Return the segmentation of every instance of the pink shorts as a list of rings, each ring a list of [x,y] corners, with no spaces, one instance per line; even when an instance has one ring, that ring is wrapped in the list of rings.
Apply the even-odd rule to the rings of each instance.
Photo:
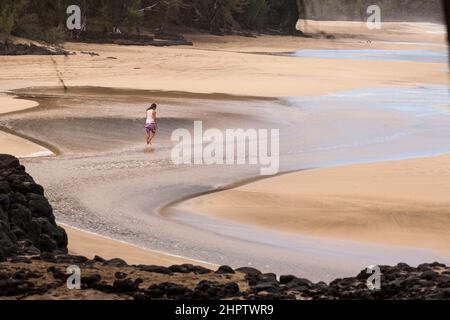
[[[156,132],[157,126],[156,128],[156,123],[150,123],[152,124],[147,124],[145,125],[145,129],[147,133],[148,134],[152,133],[155,134]]]

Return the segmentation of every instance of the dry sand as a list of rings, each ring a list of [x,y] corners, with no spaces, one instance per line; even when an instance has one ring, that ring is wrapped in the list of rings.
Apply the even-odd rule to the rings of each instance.
[[[310,58],[303,59],[263,54],[269,52],[282,53],[306,48],[361,49],[382,49],[386,48],[399,49],[443,49],[445,34],[430,34],[439,26],[428,24],[418,24],[413,34],[406,28],[402,28],[403,24],[395,24],[396,28],[392,27],[356,37],[332,40],[291,37],[267,36],[252,38],[232,36],[222,37],[206,35],[186,35],[196,43],[193,47],[187,46],[162,48],[152,47],[85,44],[79,43],[67,43],[64,48],[78,53],[67,57],[59,56],[51,58],[46,56],[1,57],[2,73],[0,80],[0,91],[35,86],[61,86],[61,78],[67,86],[91,86],[212,93],[218,92],[229,94],[274,97],[323,94],[339,90],[381,86],[408,86],[425,83],[432,84],[448,84],[447,67],[446,63],[436,64],[409,62],[333,60]],[[402,45],[395,42],[400,39],[411,41],[422,41],[425,43]],[[81,51],[94,51],[100,55],[92,57],[81,53]],[[354,28],[349,27],[349,32],[355,32]],[[377,37],[385,39],[378,42]]]
[[[48,156],[53,155],[53,152],[37,144],[30,141],[8,133],[0,131],[0,153],[7,154],[11,154],[18,157],[23,158],[29,157]]]
[[[35,107],[39,104],[37,102],[28,100],[20,99],[16,98],[15,96],[3,94],[0,93],[0,114],[2,114],[20,111],[34,107]]]
[[[443,63],[331,60],[270,55],[265,53],[279,53],[309,48],[393,49],[400,47],[406,49],[442,49],[445,35],[438,32],[435,25],[416,24],[413,31],[411,25],[393,24],[378,32],[365,33],[358,37],[334,40],[265,36],[252,39],[239,37],[189,36],[197,44],[192,47],[177,47],[163,48],[70,43],[65,48],[78,54],[66,57],[29,56],[19,57],[0,57],[2,72],[0,79],[0,92],[28,87],[45,86],[61,86],[61,77],[66,86],[92,86],[206,93],[220,92],[229,94],[273,97],[324,94],[335,91],[367,87],[408,86],[423,84],[435,84],[448,85],[447,65]],[[254,223],[286,231],[340,238],[427,246],[439,249],[449,248],[448,228],[450,220],[445,212],[448,190],[448,157],[330,169],[321,169],[271,179],[189,202],[201,211],[248,223]],[[131,263],[136,262],[171,264],[174,257],[157,254],[88,234],[76,232],[68,228],[72,252],[89,256],[97,254],[107,257],[120,256]],[[0,133],[1,151],[20,155],[36,152],[25,148],[28,141]],[[341,35],[354,32],[353,28],[342,25]],[[0,109],[0,113],[16,111],[23,107],[16,107]],[[82,55],[81,51],[97,51],[101,56]],[[400,40],[412,42],[407,44],[393,43]],[[8,104],[11,98],[4,98]]]
[[[125,260],[130,264],[140,264],[166,266],[177,265],[186,263],[203,266],[212,269],[218,268],[216,265],[181,257],[141,248],[127,243],[115,240],[92,233],[77,229],[64,224],[61,224],[68,234],[69,241],[69,245],[68,249],[70,254],[85,256],[91,259],[96,255],[106,259],[111,259],[119,257]]]
[[[8,153],[20,157],[29,157],[47,155],[53,154],[48,150],[28,140],[0,131],[0,153]],[[22,99],[18,99],[14,96],[0,93],[0,115],[20,111],[38,106],[38,102]]]
[[[436,249],[449,257],[450,238],[450,155],[432,158],[425,158],[309,170],[280,176],[256,182],[233,189],[191,199],[179,205],[182,209],[194,212],[261,226],[286,232],[367,242],[403,245]]]
[[[272,97],[326,94],[332,92],[367,87],[406,86],[422,84],[448,84],[447,64],[432,63],[373,61],[330,60],[311,58],[298,58],[270,55],[264,53],[284,53],[306,48],[357,49],[410,49],[443,49],[445,36],[440,25],[397,23],[384,24],[382,30],[369,31],[353,23],[323,22],[319,29],[327,31],[335,30],[342,38],[334,40],[291,37],[265,36],[254,38],[232,36],[222,37],[207,35],[186,35],[196,43],[193,47],[185,46],[165,48],[67,43],[64,47],[78,54],[70,56],[38,56],[0,57],[2,72],[0,79],[0,93],[20,88],[42,86],[61,86],[61,79],[68,86],[91,86],[205,93],[222,93],[239,95]],[[22,110],[35,106],[34,102],[0,95],[0,114]],[[1,136],[0,144],[16,156],[24,156],[9,145]],[[26,148],[25,143],[16,138],[15,145],[22,150]],[[92,57],[81,53],[81,51],[94,51],[101,55]],[[411,42],[399,45],[398,40]],[[353,36],[357,31],[360,36]]]

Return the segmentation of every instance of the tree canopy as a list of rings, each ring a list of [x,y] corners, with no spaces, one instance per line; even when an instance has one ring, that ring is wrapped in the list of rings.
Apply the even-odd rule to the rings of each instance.
[[[298,19],[304,17],[321,19],[346,18],[352,19],[360,17],[367,0],[206,0],[77,0],[82,11],[83,29],[79,32],[88,31],[110,33],[120,31],[140,35],[141,30],[156,30],[160,32],[192,28],[205,30],[212,33],[221,33],[245,31],[255,31],[285,34],[293,34],[300,33],[295,29]],[[72,0],[0,0],[0,41],[5,41],[11,33],[16,35],[53,42],[61,41],[72,35],[66,28],[67,7],[77,2]],[[435,12],[440,10],[440,0],[378,0],[383,7],[385,17],[387,10],[392,17],[394,12],[409,17],[412,10],[417,10],[419,15],[429,11]]]

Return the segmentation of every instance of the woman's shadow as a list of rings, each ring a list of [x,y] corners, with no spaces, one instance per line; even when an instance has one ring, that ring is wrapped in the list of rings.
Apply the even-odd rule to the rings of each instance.
[[[153,154],[155,152],[155,148],[152,146],[146,146],[144,149],[144,154]]]

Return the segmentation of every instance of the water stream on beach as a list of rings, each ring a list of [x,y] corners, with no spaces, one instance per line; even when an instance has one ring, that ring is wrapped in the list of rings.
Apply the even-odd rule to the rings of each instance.
[[[194,120],[203,120],[205,128],[280,128],[280,162],[282,171],[328,166],[450,153],[450,101],[447,88],[439,86],[421,86],[409,88],[368,88],[335,93],[318,97],[288,97],[280,99],[245,99],[234,97],[227,99],[205,96],[190,96],[152,92],[108,91],[104,89],[77,89],[64,93],[47,89],[29,91],[25,96],[41,99],[41,107],[31,112],[14,115],[0,121],[10,129],[46,142],[60,150],[58,157],[23,160],[28,170],[45,188],[59,220],[68,224],[148,248],[219,264],[225,263],[236,266],[250,265],[277,273],[299,273],[314,280],[327,280],[359,271],[365,265],[403,261],[415,264],[425,260],[446,260],[428,249],[396,247],[286,235],[234,223],[173,211],[168,215],[161,215],[160,209],[174,201],[259,175],[259,166],[252,165],[230,166],[177,166],[170,162],[171,134],[177,128],[192,129]],[[143,148],[142,112],[147,102],[156,100],[163,105],[160,114],[160,126],[154,148]]]
[[[291,147],[288,152],[299,156],[304,167],[319,167],[343,164],[358,163],[402,159],[443,154],[450,152],[450,99],[448,87],[442,86],[419,86],[410,88],[366,88],[334,93],[323,96],[299,97],[285,98],[281,100],[300,111],[305,117],[303,125],[298,127],[298,138],[301,142],[299,149]]]
[[[448,60],[448,51],[444,50],[437,51],[427,50],[380,50],[370,49],[346,50],[342,49],[338,50],[330,49],[303,49],[289,54],[296,57],[307,58],[336,59],[344,59],[374,61],[404,61],[417,62],[440,63],[446,63]]]
[[[420,86],[411,88],[368,88],[335,93],[323,96],[299,97],[285,98],[281,100],[283,104],[299,111],[304,117],[295,129],[295,140],[282,141],[282,165],[285,170],[304,168],[321,167],[438,155],[450,153],[450,101],[448,88],[441,86]],[[216,233],[250,242],[263,243],[270,247],[302,255],[303,263],[313,261],[317,264],[332,264],[337,268],[342,263],[351,269],[352,264],[368,265],[377,261],[392,264],[402,260],[414,265],[426,260],[445,260],[449,257],[441,257],[428,249],[362,244],[351,241],[341,241],[272,232],[253,226],[243,226],[233,222],[203,216],[197,216],[174,205],[169,211],[177,220],[199,227],[205,226]]]

